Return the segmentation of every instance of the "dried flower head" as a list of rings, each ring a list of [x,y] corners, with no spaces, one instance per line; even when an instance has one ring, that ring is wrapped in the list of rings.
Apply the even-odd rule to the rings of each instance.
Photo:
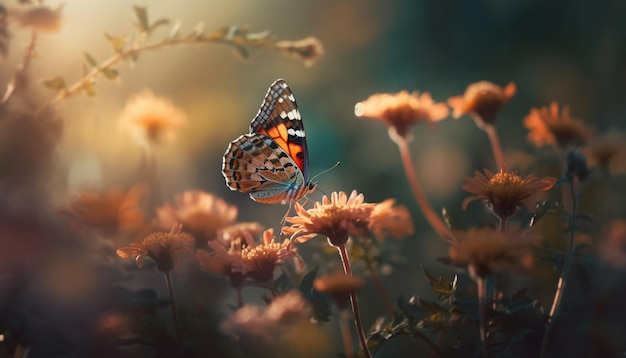
[[[408,209],[404,206],[395,206],[394,208],[395,200],[393,199],[388,199],[375,205],[368,219],[368,229],[375,234],[378,239],[383,239],[386,235],[390,235],[396,239],[398,239],[414,234],[414,226]]]
[[[211,254],[203,250],[196,250],[196,258],[204,270],[228,277],[230,283],[235,287],[239,287],[246,277],[242,274],[243,268],[243,262],[241,252],[241,244],[231,241],[231,245],[229,249],[225,248],[222,244],[216,241],[209,241],[208,244],[213,251]]]
[[[622,133],[618,132],[610,132],[602,136],[593,140],[589,145],[585,147],[584,151],[587,157],[589,166],[592,167],[597,167],[606,172],[613,173],[626,173],[626,139]]]
[[[599,254],[600,258],[615,268],[626,268],[626,221],[622,220],[616,220],[607,224],[602,231],[602,240],[599,245]]]
[[[140,187],[134,187],[128,190],[124,190],[117,188],[106,190],[99,192],[86,192],[81,194],[74,198],[67,209],[67,213],[80,224],[89,227],[103,235],[108,236],[114,236],[121,232],[127,232],[139,229],[144,224],[144,215],[140,206],[145,193],[144,189]]]
[[[241,255],[243,263],[242,269],[242,273],[248,277],[261,282],[270,282],[273,278],[273,274],[276,267],[285,263],[288,258],[297,258],[297,248],[291,244],[291,240],[285,239],[282,243],[274,242],[273,229],[267,229],[263,234],[263,242],[259,244],[253,242],[243,247],[241,251]]]
[[[217,238],[219,232],[233,224],[237,216],[237,208],[228,204],[223,200],[211,194],[198,190],[190,190],[184,192],[176,197],[176,206],[168,204],[162,207],[157,208],[157,221],[160,227],[170,227],[175,223],[182,223],[186,231],[191,233],[197,240],[209,241]]]
[[[529,114],[524,119],[524,125],[529,131],[528,136],[528,140],[536,146],[539,147],[546,145],[554,145],[560,148],[583,145],[587,143],[591,136],[590,130],[579,120],[570,118],[569,108],[566,105],[559,114],[559,105],[555,102],[551,102],[550,107],[532,108]]]
[[[43,33],[56,33],[60,31],[62,23],[61,11],[64,5],[60,5],[56,9],[52,9],[46,6],[39,6],[20,9],[12,9],[11,16],[19,26],[28,27],[36,31]]]
[[[140,243],[133,243],[128,247],[124,247],[117,250],[117,255],[124,259],[130,257],[135,259],[139,268],[141,268],[145,257],[151,258],[155,263],[158,271],[166,273],[171,271],[175,267],[179,253],[188,253],[194,241],[192,237],[184,233],[181,233],[182,225],[174,224],[170,232],[154,232],[145,237]]]
[[[487,81],[481,81],[469,85],[463,95],[449,98],[447,103],[454,109],[453,117],[458,118],[465,114],[470,114],[474,119],[480,128],[485,124],[491,124],[495,123],[496,117],[502,107],[506,105],[516,92],[516,86],[512,81],[504,88]]]
[[[462,207],[465,211],[469,203],[478,200],[482,200],[486,201],[494,215],[503,220],[511,216],[515,211],[518,206],[522,205],[524,200],[541,191],[546,191],[552,188],[556,182],[556,178],[548,177],[541,178],[529,175],[524,178],[514,173],[508,172],[502,170],[495,174],[485,168],[484,174],[476,170],[473,178],[465,177],[467,182],[463,187],[464,190],[477,195],[466,198],[462,203]]]
[[[341,246],[346,243],[350,235],[356,235],[360,233],[358,227],[367,221],[375,205],[364,203],[364,195],[358,194],[355,189],[348,197],[344,192],[333,192],[330,199],[326,196],[322,197],[322,202],[314,202],[314,208],[307,210],[297,202],[295,205],[296,217],[287,217],[286,220],[292,226],[284,226],[282,232],[285,234],[295,238],[296,242],[305,242],[318,235],[323,235],[327,237],[329,242],[332,246]]]
[[[347,307],[350,294],[354,293],[363,287],[365,283],[361,278],[352,275],[348,276],[343,272],[337,271],[335,273],[318,278],[314,280],[314,285],[315,289],[332,297],[335,302],[340,309],[343,309]]]
[[[389,127],[390,138],[395,141],[396,136],[408,138],[410,127],[420,122],[426,122],[432,124],[447,117],[449,113],[448,107],[443,103],[435,103],[429,93],[425,92],[420,95],[418,92],[409,93],[408,91],[402,91],[395,94],[381,93],[372,95],[366,100],[355,104],[355,115],[358,117],[365,117],[381,121]]]
[[[175,136],[177,131],[186,121],[186,116],[184,112],[172,104],[169,100],[155,96],[150,90],[145,90],[133,96],[127,103],[120,117],[120,123],[128,127],[136,137],[139,143],[147,147],[154,146],[164,142],[171,141]]]
[[[275,48],[280,52],[297,58],[303,60],[306,66],[310,66],[323,55],[324,51],[322,44],[316,37],[308,37],[301,40],[295,41],[280,41],[275,44]]]
[[[532,268],[534,262],[532,249],[539,238],[526,231],[506,230],[504,231],[492,228],[474,228],[467,231],[458,231],[454,233],[454,239],[449,249],[449,257],[452,263],[459,266],[466,266],[472,275],[484,278],[495,272],[507,272],[522,273]]]

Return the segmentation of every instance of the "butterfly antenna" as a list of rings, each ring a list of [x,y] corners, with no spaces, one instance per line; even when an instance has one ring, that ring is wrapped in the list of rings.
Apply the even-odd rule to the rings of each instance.
[[[331,167],[317,174],[310,179],[310,181],[312,181],[316,178],[334,169],[340,165],[342,163],[338,161],[338,162]]]

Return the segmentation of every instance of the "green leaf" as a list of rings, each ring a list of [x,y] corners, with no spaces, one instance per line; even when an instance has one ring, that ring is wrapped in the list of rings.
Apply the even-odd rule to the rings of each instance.
[[[434,292],[441,296],[448,296],[453,295],[456,290],[457,282],[459,276],[455,275],[452,281],[446,280],[442,278],[436,279],[426,268],[422,267],[425,275],[430,285]]]
[[[105,32],[104,35],[107,40],[112,47],[115,52],[118,53],[122,52],[123,48],[128,41],[128,37],[127,36],[121,37],[115,37]]]
[[[63,93],[67,91],[65,80],[61,77],[57,76],[50,79],[46,80],[43,81],[43,85],[47,88],[52,90],[58,93],[58,94]]]
[[[317,265],[311,269],[307,274],[305,274],[301,281],[299,286],[299,290],[304,293],[309,293],[313,291],[314,289],[314,281],[320,268],[319,265]]]
[[[147,9],[146,7],[134,5],[133,8],[136,17],[138,22],[136,24],[139,30],[143,33],[149,33],[150,25],[149,25]]]
[[[159,19],[154,23],[151,25],[150,25],[148,33],[153,33],[157,28],[161,26],[165,26],[170,24],[170,20],[168,19]]]
[[[118,80],[119,76],[119,72],[117,70],[109,68],[103,68],[102,70],[101,68],[101,72],[107,79],[114,80]]]
[[[90,66],[96,68],[98,67],[98,63],[97,62],[89,53],[85,52],[84,51],[84,55],[85,59]]]
[[[91,82],[86,82],[86,83],[82,85],[80,89],[86,93],[89,97],[92,97],[96,95],[96,89],[94,83],[94,82],[89,81]]]

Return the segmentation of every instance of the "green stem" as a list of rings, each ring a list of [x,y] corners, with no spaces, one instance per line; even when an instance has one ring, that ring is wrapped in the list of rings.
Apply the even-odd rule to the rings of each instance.
[[[368,348],[367,343],[363,329],[359,311],[358,304],[355,292],[350,292],[350,300],[352,308],[354,320],[357,332],[364,355],[367,358],[371,358],[371,354]],[[347,249],[346,251],[345,244],[337,247],[339,251],[343,266],[346,276],[352,276],[350,264]]]
[[[174,323],[176,336],[178,344],[182,346],[182,337],[180,328],[175,299],[173,286],[172,281],[171,272],[163,272],[165,279],[171,304],[170,303]]]

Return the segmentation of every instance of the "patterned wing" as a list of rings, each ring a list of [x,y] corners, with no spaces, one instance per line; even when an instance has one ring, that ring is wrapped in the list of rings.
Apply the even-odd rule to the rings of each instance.
[[[307,147],[304,128],[300,113],[294,96],[286,82],[280,78],[274,82],[270,87],[258,112],[251,124],[250,129],[250,133],[262,133],[273,139],[291,158],[301,171],[305,180],[308,181],[308,160]]]
[[[243,135],[231,142],[223,158],[222,172],[226,180],[226,184],[233,190],[237,190],[249,194],[253,200],[263,203],[285,203],[292,200],[298,200],[306,193],[303,174],[299,168],[290,157],[273,139],[262,133],[252,133]]]

